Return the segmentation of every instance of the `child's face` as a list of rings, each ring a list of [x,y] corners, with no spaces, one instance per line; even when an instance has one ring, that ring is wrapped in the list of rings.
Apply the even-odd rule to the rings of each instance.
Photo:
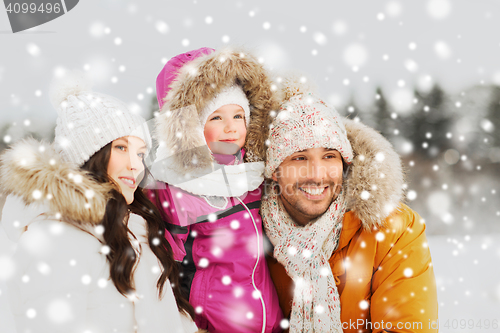
[[[212,113],[207,119],[204,129],[204,133],[205,139],[212,153],[223,154],[235,154],[245,145],[246,131],[245,114],[243,109],[239,106],[234,104],[229,104],[221,107]]]

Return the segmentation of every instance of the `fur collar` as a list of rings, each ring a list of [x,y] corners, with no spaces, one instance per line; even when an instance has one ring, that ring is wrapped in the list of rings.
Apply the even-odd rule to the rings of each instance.
[[[6,194],[10,194],[20,197],[26,205],[45,203],[49,208],[51,213],[55,214],[59,213],[64,220],[79,227],[86,227],[99,224],[105,212],[109,192],[112,188],[112,184],[100,184],[91,179],[89,175],[82,171],[71,166],[63,161],[52,145],[46,144],[30,138],[17,143],[3,153],[0,158],[0,183],[2,191]]]
[[[347,135],[353,149],[354,157],[345,180],[347,200],[347,208],[353,211],[362,222],[363,227],[368,230],[374,227],[381,227],[385,219],[393,210],[398,209],[403,198],[404,173],[400,158],[390,143],[378,132],[367,126],[352,120],[345,119],[344,123],[346,127]]]
[[[179,173],[184,174],[212,166],[213,158],[210,152],[206,147],[202,125],[200,121],[200,114],[205,106],[224,88],[236,83],[241,85],[248,98],[251,108],[251,118],[247,131],[245,163],[265,160],[266,141],[271,121],[270,110],[278,110],[278,104],[273,92],[272,82],[261,64],[250,54],[246,50],[226,48],[198,58],[181,69],[176,80],[171,85],[171,89],[165,98],[165,103],[155,121],[155,133],[160,145],[158,152],[157,160],[162,160],[171,155],[173,165]]]

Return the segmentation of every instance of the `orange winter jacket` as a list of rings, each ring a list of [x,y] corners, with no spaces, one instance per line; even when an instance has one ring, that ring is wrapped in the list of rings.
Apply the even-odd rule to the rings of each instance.
[[[339,291],[341,307],[341,318],[344,333],[377,332],[437,332],[437,293],[430,253],[425,234],[425,225],[418,214],[405,205],[401,205],[400,209],[387,217],[383,227],[373,227],[369,230],[365,230],[361,221],[352,211],[345,214],[338,248],[329,261]],[[293,287],[293,283],[286,273],[284,267],[273,258],[268,258],[268,263],[280,300],[280,305],[286,318],[290,316]]]

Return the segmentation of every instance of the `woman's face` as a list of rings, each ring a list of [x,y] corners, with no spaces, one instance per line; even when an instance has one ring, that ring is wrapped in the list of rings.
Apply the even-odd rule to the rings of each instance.
[[[144,166],[143,161],[147,151],[146,145],[142,139],[134,136],[126,136],[115,140],[112,142],[111,153],[107,169],[107,172],[110,178],[119,185],[121,192],[128,204],[132,203],[134,199],[134,193],[143,177]]]

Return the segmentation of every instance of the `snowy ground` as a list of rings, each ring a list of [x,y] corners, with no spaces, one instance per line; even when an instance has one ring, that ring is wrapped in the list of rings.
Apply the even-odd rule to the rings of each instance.
[[[455,236],[428,236],[433,261],[438,289],[440,332],[500,332],[500,278],[497,273],[500,262],[500,234],[493,234],[489,235]],[[496,330],[492,324],[496,320]]]
[[[440,332],[500,332],[500,277],[496,273],[500,263],[500,233],[490,235],[454,236],[428,236],[432,255],[438,288],[440,327]],[[15,327],[10,312],[7,300],[7,291],[0,271],[0,333],[15,333]],[[15,244],[8,240],[2,228],[0,228],[0,262],[12,253]],[[496,329],[492,328],[494,319],[497,324]]]

